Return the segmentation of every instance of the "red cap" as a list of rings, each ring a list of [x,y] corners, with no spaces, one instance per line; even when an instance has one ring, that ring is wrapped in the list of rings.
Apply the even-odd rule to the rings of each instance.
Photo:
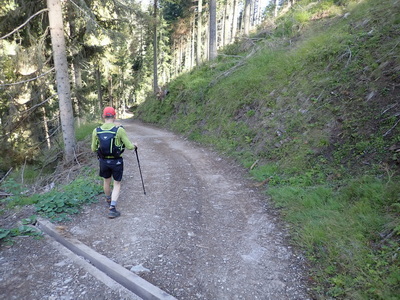
[[[112,107],[105,107],[103,111],[103,117],[108,117],[117,115],[116,114],[115,109]]]

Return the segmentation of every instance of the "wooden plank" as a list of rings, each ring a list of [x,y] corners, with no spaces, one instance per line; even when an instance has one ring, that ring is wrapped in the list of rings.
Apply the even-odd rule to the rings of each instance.
[[[89,261],[97,268],[117,282],[143,299],[156,300],[171,300],[177,299],[164,291],[148,282],[139,276],[126,269],[103,255],[98,253],[78,240],[73,238],[61,235],[52,223],[43,219],[38,219],[38,227],[44,232],[61,244],[77,255],[81,256]]]

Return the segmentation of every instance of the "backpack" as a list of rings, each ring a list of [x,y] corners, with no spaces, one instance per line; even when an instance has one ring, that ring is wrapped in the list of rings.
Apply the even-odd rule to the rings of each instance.
[[[116,134],[119,128],[115,126],[109,130],[105,130],[100,127],[96,127],[97,134],[99,141],[99,146],[97,152],[99,158],[120,158],[122,153],[124,152],[125,148],[123,144],[117,146],[115,142],[116,138]]]

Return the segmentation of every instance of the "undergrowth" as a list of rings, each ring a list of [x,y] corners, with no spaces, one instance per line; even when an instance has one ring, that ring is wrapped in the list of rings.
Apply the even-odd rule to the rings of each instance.
[[[66,183],[65,178],[57,175],[54,169],[50,169],[47,173],[40,171],[44,166],[26,165],[13,171],[5,180],[1,182],[1,190],[4,194],[0,201],[0,215],[6,214],[10,211],[20,211],[22,207],[28,206],[33,207],[36,214],[49,219],[53,222],[67,221],[70,215],[79,213],[84,206],[97,201],[96,196],[102,192],[102,186],[98,181],[98,176],[92,168],[88,167],[73,168],[67,165],[66,168],[70,168],[68,174],[69,181]],[[9,228],[0,228],[0,242],[11,243],[14,237],[24,235],[36,236],[40,235],[35,229],[26,225],[35,223],[36,215],[20,220],[16,220],[20,225]],[[87,124],[77,128],[76,132],[77,140],[82,140],[84,144],[81,149],[82,153],[90,153],[90,143],[84,140],[92,133],[95,124]],[[41,186],[38,184],[43,182],[48,184]],[[46,192],[36,192],[38,191],[47,190]]]
[[[83,140],[92,134],[94,128],[102,124],[92,122],[90,123],[81,124],[80,126],[76,127],[75,134],[75,136],[77,141],[81,141]]]
[[[2,187],[6,192],[12,195],[0,201],[5,209],[9,209],[19,206],[30,205],[34,205],[37,213],[53,221],[62,221],[68,219],[68,215],[75,214],[79,212],[83,205],[97,201],[95,196],[101,193],[101,186],[96,180],[97,176],[92,172],[85,172],[88,174],[81,174],[68,185],[62,185],[55,187],[49,191],[44,193],[29,195],[25,195],[21,186],[12,179],[6,181],[2,186]]]
[[[31,236],[35,238],[39,238],[42,237],[42,233],[36,229],[28,225],[34,224],[36,221],[36,216],[31,216],[31,217],[21,220],[21,224],[20,226],[9,229],[4,228],[0,228],[0,244],[4,243],[8,245],[12,245],[13,243],[13,238],[20,236]]]
[[[54,221],[62,221],[68,219],[69,215],[78,213],[85,204],[93,203],[97,201],[96,197],[101,191],[101,186],[92,178],[86,178],[77,178],[70,184],[42,195],[36,195],[32,196],[35,207],[38,213]]]
[[[1,200],[0,199],[1,209],[0,213],[2,214],[7,210],[28,205],[32,205],[35,209],[36,213],[41,216],[47,218],[53,222],[59,222],[69,220],[69,216],[73,214],[79,213],[84,206],[91,203],[97,202],[96,196],[101,193],[101,185],[97,183],[93,174],[88,173],[80,175],[68,185],[56,187],[49,192],[38,194],[26,195],[22,187],[12,179],[6,181],[2,186],[3,190],[13,195]],[[40,236],[40,233],[35,229],[26,225],[35,223],[36,215],[32,215],[31,217],[21,220],[22,225],[11,228],[0,228],[0,243],[4,242],[8,244],[12,244],[12,238],[16,236]]]

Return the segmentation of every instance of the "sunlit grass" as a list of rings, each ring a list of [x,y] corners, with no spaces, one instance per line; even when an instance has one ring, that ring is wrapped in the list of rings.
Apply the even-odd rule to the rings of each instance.
[[[92,123],[86,123],[79,126],[80,127],[76,126],[75,134],[76,138],[77,141],[81,141],[88,137],[89,135],[90,137],[94,129],[95,128],[101,124],[97,123],[92,122],[94,123]]]
[[[388,230],[387,224],[392,224],[392,230],[396,230],[394,216],[385,213],[385,204],[398,203],[400,194],[400,187],[395,183],[388,184],[378,179],[369,177],[358,180],[353,180],[342,188],[323,186],[309,187],[279,186],[271,187],[268,191],[278,207],[284,208],[286,218],[292,225],[295,241],[307,251],[308,258],[316,265],[316,275],[319,281],[328,287],[327,294],[336,297],[343,297],[347,293],[346,289],[353,289],[362,298],[369,294],[374,296],[374,291],[380,290],[389,295],[396,285],[386,286],[381,276],[387,274],[397,282],[400,278],[391,265],[399,265],[398,257],[382,256],[384,252],[397,251],[390,245],[381,245],[371,249],[371,245],[380,240],[380,234]],[[361,284],[369,287],[370,291],[357,291]],[[378,270],[375,266],[378,260],[382,261]],[[326,276],[326,272],[331,273],[331,276]],[[353,279],[357,277],[357,282]]]

